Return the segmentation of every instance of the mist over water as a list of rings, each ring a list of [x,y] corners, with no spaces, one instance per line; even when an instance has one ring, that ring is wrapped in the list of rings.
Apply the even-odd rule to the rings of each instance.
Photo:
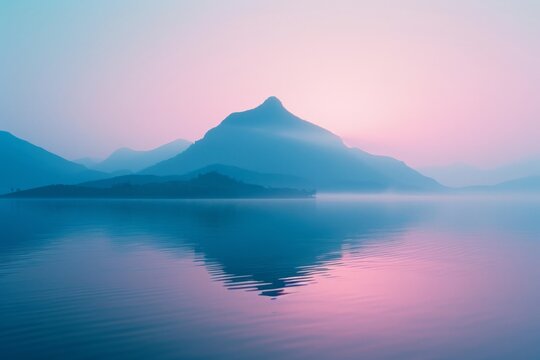
[[[86,358],[285,359],[477,359],[540,358],[540,317],[540,292],[538,259],[540,255],[540,199],[528,196],[396,196],[323,195],[313,200],[206,200],[202,201],[40,200],[0,200],[0,352],[10,358]]]

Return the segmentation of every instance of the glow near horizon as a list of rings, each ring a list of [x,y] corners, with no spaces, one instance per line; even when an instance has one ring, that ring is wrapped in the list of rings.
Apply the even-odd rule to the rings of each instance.
[[[482,1],[334,1],[331,6],[322,1],[162,1],[158,2],[104,1],[89,2],[51,1],[0,2],[0,128],[69,158],[92,156],[101,157],[119,147],[150,148],[178,138],[196,140],[230,113],[254,107],[271,95],[278,96],[290,111],[343,137],[348,144],[375,153],[394,156],[416,166],[462,162],[489,166],[540,154],[540,70],[537,64],[540,53],[540,3],[533,1]]]

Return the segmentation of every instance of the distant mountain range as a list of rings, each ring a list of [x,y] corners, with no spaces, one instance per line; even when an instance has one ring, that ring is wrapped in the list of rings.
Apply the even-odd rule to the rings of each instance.
[[[494,192],[501,193],[499,192],[512,193],[521,193],[540,192],[540,176],[528,176],[530,177],[525,177],[508,181],[493,185],[475,186],[465,187],[460,190],[470,192]]]
[[[187,174],[209,166],[225,166],[261,174],[271,174],[290,177],[324,191],[366,191],[370,192],[389,191],[436,191],[444,189],[437,182],[417,172],[400,161],[387,157],[373,155],[357,149],[347,147],[340,138],[327,130],[299,118],[286,110],[277,98],[271,97],[255,109],[231,114],[216,127],[208,131],[203,138],[175,157],[161,162],[142,171],[141,174],[166,176]]]
[[[314,196],[314,191],[299,190],[284,188],[273,188],[244,183],[224,175],[214,172],[198,175],[188,180],[164,180],[154,176],[154,181],[136,183],[114,183],[107,187],[102,183],[94,184],[90,183],[75,185],[51,185],[10,193],[3,196],[12,198],[143,198],[195,199],[200,198],[306,198]]]
[[[21,139],[5,131],[0,131],[0,162],[1,166],[0,175],[0,194],[9,192],[15,189],[26,189],[51,184],[71,184],[79,182],[102,178],[108,175],[101,172],[90,170],[84,166],[67,160],[44,149]]]
[[[311,191],[362,192],[434,192],[451,190],[443,185],[458,187],[467,192],[523,192],[540,191],[540,158],[493,169],[484,170],[465,165],[424,168],[422,174],[398,160],[389,157],[373,155],[356,148],[347,147],[339,137],[327,130],[297,117],[288,111],[277,98],[271,97],[254,109],[233,113],[193,144],[185,140],[177,140],[148,151],[139,151],[123,148],[112,153],[106,160],[98,161],[89,158],[78,160],[86,166],[70,161],[4,131],[0,131],[0,194],[14,191],[60,184],[74,186],[42,188],[39,192],[52,194],[58,191],[116,196],[119,188],[130,189],[147,197],[163,196],[165,184],[176,184],[176,189],[169,194],[176,197],[185,190],[179,190],[186,184],[206,174],[219,174],[247,186],[280,189],[299,189],[303,194]]]
[[[40,192],[70,191],[77,193],[106,193],[110,196],[121,187],[135,189],[142,193],[148,191],[154,195],[164,191],[164,184],[177,183],[176,198],[181,186],[204,174],[214,173],[222,175],[244,185],[278,189],[298,189],[302,191],[337,192],[434,192],[451,190],[443,185],[456,187],[467,192],[540,192],[540,158],[493,169],[484,170],[465,165],[425,168],[421,170],[425,176],[395,158],[373,155],[356,148],[347,147],[339,137],[327,130],[297,117],[288,111],[276,97],[270,97],[254,109],[233,113],[193,144],[185,140],[177,140],[148,151],[137,151],[125,148],[115,151],[106,160],[81,159],[88,167],[65,159],[4,131],[0,131],[0,194],[58,184],[74,186],[41,189]]]
[[[25,189],[53,184],[73,184],[103,179],[99,184],[104,188],[112,184],[122,184],[139,185],[172,181],[185,181],[202,174],[217,172],[247,184],[281,188],[314,189],[325,191],[354,191],[369,192],[392,191],[437,191],[445,189],[435,181],[417,172],[398,160],[388,157],[372,155],[361,150],[347,147],[338,136],[318,126],[297,117],[286,110],[277,98],[271,97],[255,109],[231,114],[216,127],[208,131],[202,139],[191,145],[188,141],[179,140],[149,151],[136,151],[124,148],[114,152],[105,160],[97,163],[91,159],[80,160],[93,169],[71,162],[7,133],[3,133],[0,139],[0,155],[4,157],[6,176],[1,177],[0,192],[8,192],[18,188]],[[120,174],[128,174],[141,170],[138,174],[127,177],[110,177]]]
[[[85,158],[75,161],[95,170],[111,173],[117,173],[121,172],[128,173],[135,173],[148,167],[179,154],[191,145],[190,141],[179,139],[174,141],[153,149],[145,151],[133,150],[129,148],[121,148],[115,151],[108,157],[104,160],[100,161],[89,158]]]
[[[137,151],[125,148],[117,150],[106,159],[98,163],[89,158],[80,160],[93,169],[67,160],[5,132],[0,132],[0,159],[4,164],[0,180],[0,192],[4,193],[17,189],[25,189],[54,184],[75,184],[93,182],[104,188],[115,184],[136,186],[174,181],[187,181],[199,175],[216,172],[247,184],[278,188],[314,189],[318,191],[357,192],[429,192],[446,190],[444,186],[393,158],[373,155],[356,148],[347,147],[339,137],[327,130],[297,117],[288,111],[276,97],[270,97],[256,108],[231,114],[217,126],[209,130],[203,138],[192,144],[184,140],[178,140],[149,151]],[[127,177],[118,175],[134,173]]]
[[[465,164],[456,164],[445,166],[435,166],[422,168],[418,170],[425,175],[434,178],[442,184],[447,186],[454,187],[482,186],[495,185],[513,180],[535,176],[540,176],[540,158],[533,158],[506,165],[497,167],[484,169]]]

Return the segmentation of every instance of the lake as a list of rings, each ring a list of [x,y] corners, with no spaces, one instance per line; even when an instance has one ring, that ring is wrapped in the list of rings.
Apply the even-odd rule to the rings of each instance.
[[[62,358],[173,359],[540,359],[540,198],[346,196],[341,195],[302,200],[145,200],[1,200],[0,205],[0,352],[2,359]]]

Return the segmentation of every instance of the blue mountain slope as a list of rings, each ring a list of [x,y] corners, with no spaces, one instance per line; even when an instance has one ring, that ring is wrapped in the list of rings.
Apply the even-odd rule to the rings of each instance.
[[[444,188],[435,181],[420,174],[403,163],[392,158],[376,156],[346,146],[339,137],[327,130],[297,117],[285,109],[277,98],[271,97],[255,109],[231,114],[216,127],[208,131],[203,138],[175,157],[144,170],[144,174],[166,175],[183,174],[214,164],[236,167],[260,173],[287,175],[305,179],[319,190],[328,191],[432,191]]]
[[[95,171],[90,170],[82,165],[74,163],[17,137],[8,132],[0,131],[0,162],[2,166],[0,170],[0,193],[5,193],[17,188],[24,189],[51,184],[60,183],[69,184],[89,180],[103,178],[105,174]]]

